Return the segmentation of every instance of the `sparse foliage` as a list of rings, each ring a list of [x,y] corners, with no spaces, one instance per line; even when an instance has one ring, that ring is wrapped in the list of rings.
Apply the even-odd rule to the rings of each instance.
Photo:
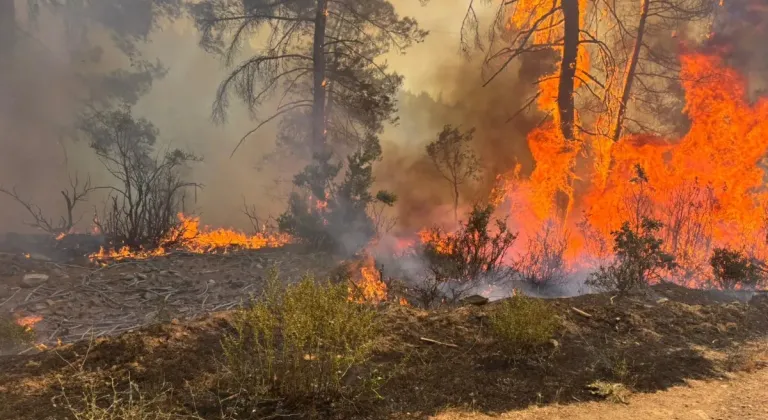
[[[83,379],[85,389],[81,396],[68,395],[63,389],[61,397],[63,404],[75,420],[170,420],[177,417],[161,407],[170,390],[166,389],[152,394],[141,390],[138,383],[132,380],[128,381],[127,390],[118,389],[117,382],[113,377],[110,382],[111,388],[110,393],[102,396],[95,381],[87,379]]]
[[[518,294],[501,302],[490,315],[489,324],[494,337],[501,342],[510,356],[516,356],[546,344],[552,339],[560,324],[559,320],[555,312],[545,301]]]
[[[415,286],[424,305],[429,307],[435,299],[446,292],[452,301],[460,300],[466,292],[483,280],[490,281],[502,277],[504,257],[518,235],[509,231],[505,220],[499,219],[492,220],[493,206],[481,207],[476,205],[470,214],[466,223],[462,223],[460,228],[455,233],[447,233],[436,227],[423,234],[420,252],[427,260],[428,272],[425,279]]]
[[[369,135],[380,132],[383,122],[390,120],[395,109],[394,96],[401,82],[401,77],[390,72],[378,58],[390,51],[403,51],[426,36],[414,19],[399,16],[388,0],[289,0],[273,2],[257,1],[204,0],[192,6],[192,13],[202,34],[201,47],[225,58],[227,64],[232,64],[243,45],[257,32],[266,29],[270,32],[263,52],[237,65],[219,87],[214,108],[214,116],[221,121],[225,118],[231,93],[235,93],[254,114],[270,97],[279,99],[274,113],[260,120],[254,129],[245,135],[244,139],[270,121],[279,121],[278,142],[303,152],[311,142],[311,153],[323,153],[325,140],[353,147]]]
[[[765,273],[764,268],[757,262],[751,259],[743,253],[738,251],[725,248],[715,248],[710,260],[715,282],[718,287],[725,290],[732,290],[740,288],[754,288],[763,281]]]
[[[157,246],[178,226],[177,215],[182,210],[186,190],[199,188],[198,184],[184,180],[183,170],[187,164],[201,160],[192,154],[176,149],[153,156],[158,132],[150,122],[142,118],[136,119],[131,115],[130,109],[122,109],[97,114],[81,126],[81,130],[88,136],[91,146],[106,169],[115,178],[116,184],[109,187],[110,193],[102,216],[98,218],[98,226],[103,234],[115,245],[136,247],[145,246]]]
[[[664,225],[662,236],[665,248],[670,254],[674,255],[678,266],[678,272],[684,278],[700,277],[707,274],[709,270],[707,257],[711,252],[711,248],[714,241],[713,234],[715,223],[715,212],[718,203],[712,186],[701,185],[698,181],[687,183],[672,191],[668,206],[660,212]]]
[[[460,186],[471,180],[476,180],[482,172],[480,162],[472,148],[472,142],[474,134],[474,128],[464,132],[447,124],[438,135],[437,139],[429,143],[426,147],[426,152],[438,172],[451,186],[453,198],[454,217],[458,222],[458,213]]]
[[[192,6],[192,12],[202,33],[201,45],[207,50],[224,56],[230,65],[249,36],[268,26],[270,32],[264,52],[247,60],[235,68],[219,87],[214,107],[214,116],[223,122],[228,107],[230,94],[235,92],[254,114],[269,98],[278,99],[276,112],[260,121],[241,141],[270,121],[278,121],[278,145],[302,157],[312,157],[312,162],[295,178],[294,183],[300,190],[289,197],[288,210],[278,219],[280,229],[318,246],[328,246],[344,252],[352,252],[368,241],[377,230],[368,214],[373,203],[391,204],[392,200],[381,194],[371,196],[372,164],[382,155],[378,137],[386,122],[395,122],[395,96],[403,78],[390,71],[378,58],[391,51],[403,51],[426,36],[413,19],[400,17],[388,0],[335,0],[260,2],[206,0]],[[335,178],[342,173],[343,164],[333,162],[333,155],[347,157],[345,177],[341,182]]]
[[[370,307],[350,301],[346,284],[316,283],[312,277],[306,277],[299,283],[285,287],[280,283],[277,272],[273,270],[263,297],[237,313],[233,322],[235,331],[222,339],[226,364],[241,395],[245,396],[249,412],[258,409],[258,404],[267,400],[297,401],[306,398],[333,399],[357,391],[355,384],[362,386],[357,378],[348,378],[349,370],[364,361],[371,351],[376,332],[375,313]]]
[[[601,267],[587,279],[587,285],[606,291],[614,291],[621,295],[644,289],[651,280],[658,279],[663,270],[669,270],[675,267],[674,257],[662,250],[663,241],[657,237],[658,232],[662,227],[661,223],[656,220],[644,218],[637,228],[632,228],[629,222],[625,222],[619,230],[612,232],[614,243],[615,260],[613,264]]]

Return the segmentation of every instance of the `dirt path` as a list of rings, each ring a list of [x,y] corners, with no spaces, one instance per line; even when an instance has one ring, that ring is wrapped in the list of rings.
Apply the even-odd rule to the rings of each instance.
[[[600,402],[594,402],[564,406],[552,406],[505,413],[499,416],[492,416],[464,413],[448,413],[435,416],[435,420],[475,420],[494,419],[529,420],[708,420],[761,420],[768,419],[768,368],[749,374],[741,374],[729,381],[691,381],[690,386],[673,388],[669,390],[651,394],[634,395],[628,405]]]

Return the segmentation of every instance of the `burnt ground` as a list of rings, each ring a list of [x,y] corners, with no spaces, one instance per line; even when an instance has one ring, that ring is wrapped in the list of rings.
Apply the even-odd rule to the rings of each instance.
[[[765,341],[768,330],[768,299],[761,297],[745,303],[720,293],[662,285],[654,286],[654,297],[614,298],[602,294],[550,300],[563,324],[550,345],[524,357],[511,357],[492,337],[487,326],[488,315],[498,303],[430,311],[390,304],[378,307],[383,333],[372,359],[352,375],[363,378],[379,378],[363,396],[330,406],[319,402],[311,405],[320,418],[425,418],[452,410],[465,410],[483,414],[501,413],[534,405],[568,404],[603,399],[587,387],[594,382],[621,383],[633,393],[651,393],[696,380],[720,380],[729,377],[729,371],[758,369],[768,363]],[[86,333],[84,339],[37,353],[0,357],[0,419],[68,419],[64,395],[74,401],[88,393],[88,383],[100,395],[112,395],[112,387],[125,390],[131,381],[147,394],[165,396],[161,403],[167,413],[217,420],[229,397],[216,379],[221,371],[220,337],[231,329],[229,312],[205,314],[203,310],[187,318],[182,310],[168,318],[138,323],[125,332],[101,329],[102,337]],[[134,296],[128,302],[143,303],[143,289],[172,288],[174,292],[165,301],[180,307],[199,308],[208,278],[215,274],[217,279],[207,289],[219,304],[231,302],[259,286],[260,278],[252,272],[268,265],[258,257],[300,273],[299,264],[330,264],[327,258],[280,250],[266,250],[240,255],[180,255],[98,269],[11,258],[14,273],[6,274],[1,304],[14,289],[19,293],[4,305],[16,306],[51,295],[55,285],[74,294],[59,294],[64,302],[48,306],[40,324],[40,336],[46,340],[55,325],[46,325],[47,319],[70,316],[55,307],[78,304],[79,299],[99,298],[97,306],[117,305],[108,312],[114,317],[132,310],[137,316],[147,309],[119,305],[119,296]],[[33,289],[16,286],[24,270],[40,270],[50,265],[51,281],[26,299]],[[307,406],[282,408],[273,418],[299,418],[310,411]],[[56,284],[54,268],[69,277]],[[101,312],[81,314],[80,323],[87,316],[101,316]],[[88,289],[82,286],[83,275],[91,279]],[[130,287],[137,289],[124,295],[117,292]],[[436,340],[442,344],[429,343],[422,338]],[[238,284],[228,292],[227,284]],[[65,335],[74,341],[78,334]]]
[[[0,313],[11,313],[15,316],[39,316],[43,318],[35,327],[39,343],[50,345],[60,342],[69,343],[92,336],[97,337],[116,334],[159,322],[168,322],[173,319],[191,319],[208,313],[235,308],[250,296],[259,294],[265,277],[271,268],[277,268],[282,279],[288,282],[297,280],[309,272],[324,277],[338,262],[326,254],[301,252],[293,246],[279,249],[247,250],[222,254],[197,254],[178,252],[148,260],[121,261],[100,267],[92,264],[65,262],[50,259],[44,255],[0,253]],[[47,276],[47,280],[24,282],[24,275],[37,274]]]

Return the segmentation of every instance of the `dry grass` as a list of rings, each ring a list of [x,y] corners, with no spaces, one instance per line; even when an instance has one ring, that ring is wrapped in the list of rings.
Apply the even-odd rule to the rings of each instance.
[[[12,350],[24,345],[30,345],[34,342],[35,336],[34,329],[20,325],[13,319],[9,317],[0,317],[0,352]]]
[[[629,397],[631,396],[631,392],[624,384],[607,382],[598,380],[590,384],[588,387],[593,395],[601,397],[610,402],[617,403],[628,404]]]
[[[168,420],[176,417],[169,413],[163,411],[161,405],[164,401],[167,390],[163,390],[150,397],[150,394],[141,391],[137,383],[129,380],[126,389],[120,391],[113,377],[111,383],[111,394],[104,394],[100,393],[97,386],[91,381],[87,382],[81,395],[76,397],[70,395],[62,388],[60,402],[75,420]]]
[[[375,309],[348,301],[346,284],[328,285],[307,279],[285,290],[273,286],[264,298],[237,312],[216,314],[197,321],[157,324],[134,332],[63,346],[38,354],[0,359],[0,419],[73,418],[77,420],[118,419],[183,419],[305,418],[354,419],[429,418],[448,406],[483,413],[499,413],[536,405],[561,404],[599,399],[625,403],[631,394],[653,392],[684,384],[690,379],[722,378],[725,352],[765,336],[768,326],[765,306],[711,302],[714,292],[690,291],[659,286],[654,289],[671,300],[662,304],[632,299],[611,299],[611,295],[591,295],[546,301],[521,296],[485,305],[428,311],[392,304]],[[755,369],[763,364],[758,345],[750,351],[730,356],[732,368]],[[541,345],[554,338],[558,341],[557,352]],[[717,325],[731,322],[738,328],[718,329]],[[589,317],[572,311],[577,307]]]
[[[251,411],[266,401],[280,400],[291,403],[307,400],[331,400],[360,393],[366,382],[350,373],[371,354],[376,334],[375,312],[371,307],[350,301],[346,284],[317,283],[309,275],[297,284],[281,288],[277,273],[273,271],[264,296],[236,314],[233,323],[235,331],[225,336],[222,342],[226,369],[235,383],[240,399]]]
[[[726,371],[733,372],[753,372],[764,367],[768,366],[768,343],[764,342],[758,342],[745,345],[730,349],[726,352],[726,356],[724,362],[724,367]]]
[[[538,347],[547,343],[552,339],[560,324],[556,312],[545,301],[521,295],[517,295],[502,302],[490,315],[490,326],[494,337],[503,344],[507,351],[514,353],[526,352],[531,349]]]

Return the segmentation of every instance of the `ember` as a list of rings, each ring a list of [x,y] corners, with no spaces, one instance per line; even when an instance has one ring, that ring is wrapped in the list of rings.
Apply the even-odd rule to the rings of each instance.
[[[15,322],[19,325],[29,330],[33,329],[39,322],[43,320],[42,316],[33,315],[25,316],[16,318]]]

